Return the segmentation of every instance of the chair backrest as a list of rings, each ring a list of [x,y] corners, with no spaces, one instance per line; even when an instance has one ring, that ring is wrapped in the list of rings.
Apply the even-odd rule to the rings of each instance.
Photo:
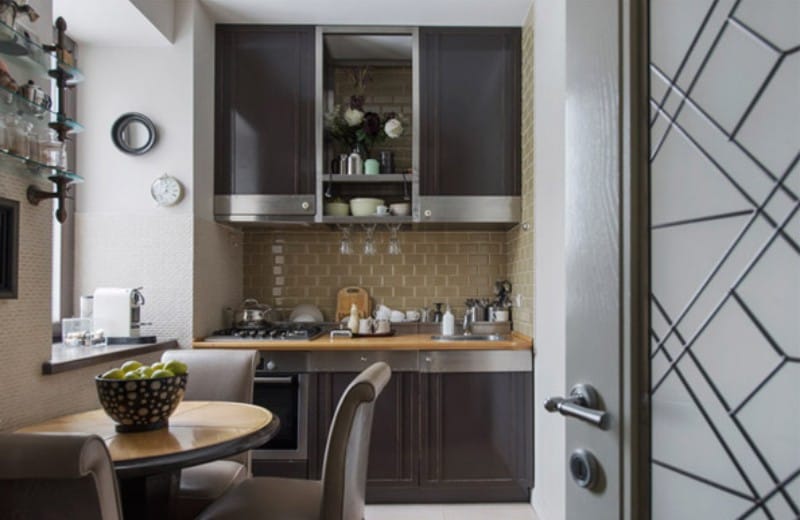
[[[193,349],[177,349],[164,351],[161,360],[165,362],[176,359],[187,364],[189,376],[184,398],[190,400],[203,400],[230,401],[251,403],[253,396],[253,380],[258,357],[257,350]]]
[[[253,350],[205,349],[176,349],[165,351],[160,359],[164,362],[176,359],[187,364],[189,375],[184,400],[226,401],[252,403],[255,371],[258,360],[258,352]],[[249,451],[227,458],[243,464],[249,473],[251,469],[251,455]]]
[[[328,520],[363,520],[367,468],[370,439],[375,401],[391,377],[391,368],[385,363],[379,362],[370,366],[357,376],[346,389],[339,402],[330,429],[325,453],[322,477],[323,494],[320,518]]]
[[[0,509],[4,518],[72,518],[84,520],[118,520],[122,518],[117,482],[109,452],[103,440],[98,435],[71,434],[16,433],[0,433]]]

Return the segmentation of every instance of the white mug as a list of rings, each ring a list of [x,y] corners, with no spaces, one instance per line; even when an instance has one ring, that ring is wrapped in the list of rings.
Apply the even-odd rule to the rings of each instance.
[[[375,321],[375,334],[388,334],[391,330],[391,326],[389,320],[383,319],[379,319]]]
[[[384,205],[381,205],[376,207],[376,214],[380,216],[383,216],[388,215],[389,211],[388,207]]]
[[[405,321],[405,314],[401,311],[396,310],[392,310],[390,314],[390,321],[393,322],[401,322]]]
[[[490,321],[500,322],[504,322],[508,321],[509,317],[509,313],[508,310],[495,310],[493,314],[493,319]]]
[[[420,312],[416,310],[407,310],[406,313],[406,320],[414,322],[419,321],[420,317]]]
[[[363,318],[359,320],[358,334],[372,334],[372,318]]]
[[[391,315],[391,309],[386,306],[381,304],[375,312],[375,319],[382,319],[389,320]]]

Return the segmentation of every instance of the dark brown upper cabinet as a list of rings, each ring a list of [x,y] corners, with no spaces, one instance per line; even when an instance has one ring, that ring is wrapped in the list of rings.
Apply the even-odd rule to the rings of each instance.
[[[419,28],[420,111],[420,186],[422,221],[518,221],[521,186],[520,134],[521,90],[521,33],[519,28],[427,28]],[[464,197],[481,197],[487,204],[474,202]]]
[[[218,25],[216,31],[215,212],[218,220],[249,222],[285,218],[313,218],[315,211],[315,29],[310,26],[262,26]]]

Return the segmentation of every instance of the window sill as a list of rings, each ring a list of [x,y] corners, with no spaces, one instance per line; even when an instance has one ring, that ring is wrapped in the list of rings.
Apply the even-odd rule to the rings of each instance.
[[[155,343],[134,345],[118,345],[95,347],[65,347],[60,343],[53,344],[50,359],[42,363],[42,374],[49,375],[74,370],[119,359],[127,358],[134,355],[180,348],[176,340],[167,340]]]

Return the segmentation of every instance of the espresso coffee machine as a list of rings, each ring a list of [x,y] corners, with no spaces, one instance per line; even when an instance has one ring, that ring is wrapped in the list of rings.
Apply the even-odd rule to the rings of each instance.
[[[130,344],[153,343],[157,340],[153,336],[144,337],[140,335],[141,319],[140,321],[141,307],[146,302],[139,288],[97,288],[94,293],[93,312],[93,328],[103,330],[108,344]]]

